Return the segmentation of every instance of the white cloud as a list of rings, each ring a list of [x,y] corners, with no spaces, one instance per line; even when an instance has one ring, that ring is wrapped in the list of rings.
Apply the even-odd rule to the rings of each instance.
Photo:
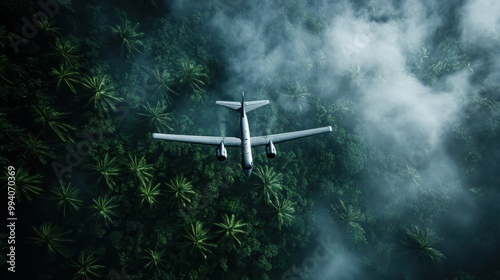
[[[480,39],[488,39],[491,35],[500,33],[500,1],[494,0],[469,0],[462,10],[462,21],[461,26],[463,39],[467,41],[472,41]]]

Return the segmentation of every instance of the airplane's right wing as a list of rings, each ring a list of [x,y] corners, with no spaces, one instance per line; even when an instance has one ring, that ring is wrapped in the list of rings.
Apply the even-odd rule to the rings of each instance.
[[[274,143],[278,143],[292,140],[310,136],[323,133],[331,132],[332,130],[331,126],[326,126],[328,127],[324,127],[306,130],[291,132],[278,134],[268,135],[263,136],[251,137],[250,141],[252,146],[260,146],[268,144],[270,140]]]
[[[189,143],[198,144],[218,146],[222,141],[226,147],[237,147],[241,146],[241,139],[234,137],[229,137],[207,136],[185,135],[169,134],[153,133],[152,136],[154,139],[158,139],[170,141]]]

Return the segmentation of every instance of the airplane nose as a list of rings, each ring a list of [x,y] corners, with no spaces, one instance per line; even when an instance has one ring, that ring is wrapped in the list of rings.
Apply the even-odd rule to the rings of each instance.
[[[244,169],[244,172],[247,177],[249,177],[251,175],[252,171],[252,169]]]

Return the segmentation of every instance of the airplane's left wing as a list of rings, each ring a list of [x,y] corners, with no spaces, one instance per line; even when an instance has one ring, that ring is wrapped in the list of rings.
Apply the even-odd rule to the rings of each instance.
[[[237,147],[241,146],[241,139],[234,137],[229,137],[207,136],[185,135],[169,134],[153,133],[152,136],[154,139],[158,139],[170,141],[189,143],[208,145],[218,146],[222,141],[226,147]]]
[[[291,132],[278,134],[268,135],[263,136],[251,137],[250,141],[252,146],[260,146],[268,144],[270,140],[274,143],[278,143],[292,140],[310,136],[323,133],[331,132],[332,130],[331,126],[326,126],[328,127],[324,127],[306,130]]]

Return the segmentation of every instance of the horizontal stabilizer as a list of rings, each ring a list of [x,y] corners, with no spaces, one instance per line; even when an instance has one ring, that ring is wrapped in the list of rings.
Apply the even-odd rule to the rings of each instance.
[[[245,104],[245,112],[249,112],[265,105],[269,104],[269,100],[259,100],[257,101],[250,101],[244,102]],[[231,109],[235,111],[241,112],[241,102],[227,101],[216,101],[216,104],[220,105],[227,108]]]
[[[237,111],[240,111],[241,107],[241,102],[227,101],[216,101],[216,104],[220,105],[227,108]]]
[[[269,100],[259,100],[257,101],[251,101],[245,102],[245,112],[249,112],[253,110],[263,106],[269,104]]]

